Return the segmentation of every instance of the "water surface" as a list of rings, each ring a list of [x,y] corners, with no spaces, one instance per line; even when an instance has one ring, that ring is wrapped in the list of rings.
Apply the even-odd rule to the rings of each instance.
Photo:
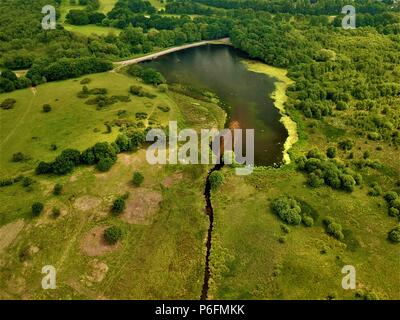
[[[274,89],[275,79],[262,74],[248,71],[241,61],[247,56],[240,51],[225,45],[206,45],[167,54],[152,61],[143,63],[160,71],[169,83],[179,83],[206,90],[216,93],[223,102],[231,107],[227,127],[236,121],[242,129],[255,129],[255,165],[269,165],[282,162],[282,155],[284,143],[288,135],[286,130],[280,122],[280,115],[278,110],[273,106],[273,102],[270,96]]]

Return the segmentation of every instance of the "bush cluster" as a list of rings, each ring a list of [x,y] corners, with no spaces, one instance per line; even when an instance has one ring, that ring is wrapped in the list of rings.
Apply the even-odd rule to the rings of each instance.
[[[347,168],[334,159],[326,159],[324,155],[315,150],[311,150],[307,155],[307,157],[303,156],[298,158],[296,162],[299,170],[305,171],[308,175],[308,184],[312,187],[318,187],[325,184],[335,189],[341,189],[351,193],[357,185],[362,184],[362,176]]]
[[[344,238],[343,229],[342,231],[342,226],[338,223],[332,218],[330,217],[328,217],[323,220],[323,222],[327,233],[333,237],[339,240],[343,240]]]
[[[66,149],[50,163],[41,161],[36,168],[36,174],[46,174],[53,173],[59,175],[64,175],[72,172],[75,167],[79,165],[95,165],[98,170],[103,172],[108,171],[117,160],[117,154],[123,151],[136,151],[145,141],[145,133],[136,131],[128,135],[122,134],[118,136],[115,142],[110,144],[107,142],[100,142],[82,152],[74,149]]]

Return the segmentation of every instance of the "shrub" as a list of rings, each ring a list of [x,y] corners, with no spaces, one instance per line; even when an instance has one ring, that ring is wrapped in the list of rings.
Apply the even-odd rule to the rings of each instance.
[[[3,101],[0,105],[0,108],[5,109],[12,109],[14,106],[16,102],[16,100],[11,98],[8,98],[4,100]]]
[[[348,109],[348,107],[349,107],[347,103],[342,101],[338,101],[340,102],[337,102],[336,107],[336,109],[341,111],[344,110]]]
[[[379,186],[376,182],[371,184],[371,188],[368,193],[369,196],[380,196],[382,194],[382,190],[380,186]]]
[[[33,202],[32,208],[32,212],[33,216],[39,216],[42,212],[44,208],[44,205],[40,202],[35,202],[34,204]]]
[[[347,150],[347,151],[352,149],[354,146],[354,141],[350,139],[346,139],[339,142],[339,147],[343,150]]]
[[[23,187],[28,187],[35,181],[32,178],[28,177],[24,177],[22,180],[22,183]]]
[[[169,106],[161,105],[156,107],[163,112],[168,112],[170,111],[170,107]]]
[[[39,174],[44,174],[51,173],[53,169],[51,164],[42,161],[42,162],[39,163],[35,170],[36,174],[41,175]]]
[[[48,104],[44,104],[42,108],[44,113],[47,113],[51,111],[52,109],[52,107]]]
[[[137,171],[135,173],[134,171],[133,178],[133,184],[137,187],[138,187],[143,183],[144,179],[144,177],[142,173]]]
[[[109,171],[112,166],[114,163],[115,162],[111,159],[107,157],[105,158],[99,159],[101,160],[97,163],[96,167],[99,171],[104,172]]]
[[[117,243],[122,237],[122,231],[119,227],[115,226],[114,226],[107,228],[104,233],[104,238],[107,243],[111,245],[113,245]]]
[[[308,184],[312,187],[318,187],[324,184],[324,179],[320,178],[320,177],[313,173],[312,172],[309,176]]]
[[[398,226],[391,230],[388,235],[389,240],[393,241],[391,242],[399,243],[400,241],[400,225],[398,225]]]
[[[344,238],[344,236],[342,232],[342,227],[340,224],[336,223],[332,223],[327,226],[327,230],[328,234],[332,235],[333,236],[339,240],[343,240]]]
[[[15,162],[21,162],[29,159],[29,157],[20,152],[16,152],[18,153],[14,153],[12,157],[12,161]]]
[[[394,200],[398,199],[398,194],[394,191],[390,191],[386,193],[384,197],[387,202],[389,203]]]
[[[400,212],[397,208],[391,207],[389,209],[389,214],[390,216],[400,218]]]
[[[337,151],[335,147],[329,147],[327,150],[327,154],[328,158],[335,158],[337,153]]]
[[[59,208],[55,207],[53,207],[52,212],[52,216],[55,218],[59,217],[61,214],[61,212]]]
[[[112,212],[117,215],[122,213],[124,211],[125,207],[125,199],[122,197],[118,197],[114,202],[112,206]]]
[[[274,213],[275,213],[285,222],[292,225],[297,225],[301,223],[302,218],[300,214],[301,212],[301,208],[298,202],[295,200],[291,198],[285,197],[280,197],[282,198],[275,199],[272,203],[272,209]]]
[[[81,80],[80,83],[81,84],[83,85],[88,84],[91,82],[91,79],[87,78],[85,78]]]
[[[216,190],[217,189],[223,184],[224,180],[224,176],[218,171],[214,171],[210,174],[209,178],[210,186],[212,190]]]
[[[342,189],[343,189],[346,191],[351,192],[353,191],[356,184],[356,182],[354,178],[350,175],[349,174],[345,174],[340,176]]]
[[[308,216],[304,216],[302,219],[303,224],[308,227],[312,227],[314,225],[314,221],[312,217]]]
[[[135,114],[136,119],[138,120],[142,120],[147,119],[148,115],[147,113],[143,112],[139,112]]]
[[[285,224],[281,224],[280,227],[283,232],[287,234],[288,233],[290,232],[290,228]]]
[[[62,192],[63,186],[61,184],[57,183],[57,185],[56,183],[53,189],[53,194],[56,195],[60,195]]]
[[[328,217],[324,219],[324,223],[326,228],[327,233],[332,236],[339,240],[343,240],[344,239],[344,235],[342,231],[342,226],[338,223],[335,222],[333,218]]]

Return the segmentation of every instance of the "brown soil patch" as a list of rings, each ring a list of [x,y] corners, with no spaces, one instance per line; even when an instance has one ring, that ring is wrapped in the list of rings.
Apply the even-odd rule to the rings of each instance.
[[[74,207],[75,208],[83,211],[87,211],[95,208],[99,206],[101,202],[101,199],[96,197],[86,195],[76,199],[73,205]]]
[[[97,260],[97,259],[93,259],[95,260],[91,261],[90,266],[92,268],[92,272],[88,275],[87,274],[86,278],[89,282],[93,282],[98,283],[104,280],[105,277],[109,269],[109,267],[103,262]]]
[[[162,183],[165,187],[170,187],[174,185],[177,182],[181,181],[183,178],[183,173],[176,173],[164,179]]]
[[[162,197],[161,193],[151,190],[144,188],[137,188],[136,192],[128,202],[127,207],[125,211],[121,216],[124,221],[131,224],[146,224],[151,222],[151,219],[154,215],[158,211],[160,202],[162,201]]]
[[[0,252],[1,252],[7,248],[15,239],[24,227],[24,221],[21,219],[14,222],[5,225],[1,227],[0,228]]]
[[[81,243],[81,249],[89,256],[99,256],[112,251],[118,248],[119,244],[113,245],[109,245],[104,239],[104,232],[107,227],[105,225],[100,227],[96,227],[89,231],[84,237]]]

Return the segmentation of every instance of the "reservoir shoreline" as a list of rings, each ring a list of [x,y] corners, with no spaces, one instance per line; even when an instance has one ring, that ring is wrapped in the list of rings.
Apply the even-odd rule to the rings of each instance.
[[[242,61],[246,68],[250,71],[267,75],[276,79],[275,86],[275,90],[272,92],[271,97],[274,101],[274,105],[279,111],[281,115],[280,121],[284,126],[288,132],[288,136],[284,144],[283,155],[283,163],[288,165],[291,161],[289,151],[294,144],[298,141],[297,123],[290,118],[285,109],[284,105],[288,98],[286,91],[289,85],[293,84],[295,82],[288,77],[287,76],[287,70],[271,66],[259,61],[251,60],[245,60]]]

